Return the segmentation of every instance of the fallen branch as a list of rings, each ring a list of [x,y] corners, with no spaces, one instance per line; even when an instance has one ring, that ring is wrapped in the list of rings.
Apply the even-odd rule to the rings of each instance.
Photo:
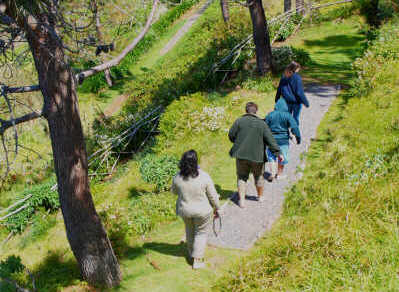
[[[6,219],[11,216],[16,214],[27,208],[29,205],[30,204],[27,204],[23,205],[23,206],[8,214],[0,218],[0,221],[2,221]]]
[[[24,202],[33,196],[34,195],[30,194],[28,195],[22,199],[16,202],[5,209],[0,210],[0,213],[4,213],[8,211],[18,205]]]
[[[0,247],[2,247],[10,240],[14,233],[15,232],[11,231],[3,242],[2,242]]]
[[[95,74],[106,70],[119,64],[126,55],[133,50],[140,41],[145,35],[148,31],[152,23],[159,0],[154,0],[153,5],[151,12],[143,29],[139,35],[116,57],[109,61],[77,74],[76,77],[80,84],[84,79]]]

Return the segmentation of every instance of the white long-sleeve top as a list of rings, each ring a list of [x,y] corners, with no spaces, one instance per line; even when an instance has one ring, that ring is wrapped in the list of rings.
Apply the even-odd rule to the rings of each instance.
[[[195,178],[190,177],[185,180],[183,178],[180,174],[176,175],[173,179],[172,188],[171,187],[172,192],[178,195],[176,203],[176,215],[183,217],[201,217],[209,215],[214,209],[219,209],[219,195],[216,190],[213,182],[210,176],[205,172],[199,169],[199,175]]]

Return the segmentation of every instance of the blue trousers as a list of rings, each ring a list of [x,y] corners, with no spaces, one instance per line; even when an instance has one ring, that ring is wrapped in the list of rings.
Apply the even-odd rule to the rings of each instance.
[[[294,103],[288,103],[288,109],[290,114],[292,114],[299,127],[299,121],[300,113],[302,108],[302,104]]]

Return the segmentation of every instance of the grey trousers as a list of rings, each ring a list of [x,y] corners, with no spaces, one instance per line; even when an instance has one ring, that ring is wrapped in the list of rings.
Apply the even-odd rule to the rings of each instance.
[[[207,242],[207,235],[211,226],[211,222],[212,214],[202,217],[182,217],[185,224],[186,236],[186,241],[189,255],[194,258],[203,258],[204,256],[206,246]]]

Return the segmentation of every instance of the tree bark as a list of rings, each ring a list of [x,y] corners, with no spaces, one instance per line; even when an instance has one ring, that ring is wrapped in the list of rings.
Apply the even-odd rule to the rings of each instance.
[[[272,70],[272,56],[270,40],[269,33],[264,11],[261,0],[247,0],[249,8],[253,26],[253,37],[256,49],[256,54],[257,68],[260,75],[264,75],[268,72]]]
[[[304,0],[296,0],[296,10],[297,14],[304,15],[305,10],[301,8],[304,8]]]
[[[79,264],[82,275],[89,284],[110,287],[120,284],[121,277],[120,268],[105,230],[95,209],[89,187],[87,155],[81,122],[79,113],[75,79],[70,66],[66,63],[62,44],[48,29],[54,29],[54,23],[48,14],[37,15],[37,20],[28,21],[29,17],[25,20],[26,35],[34,60],[38,74],[39,84],[44,100],[43,115],[48,121],[52,145],[54,164],[57,180],[59,197],[68,240],[72,250]],[[41,22],[46,25],[36,25]]]
[[[222,13],[223,18],[225,23],[228,23],[229,21],[229,9],[228,0],[220,0],[220,2]]]
[[[284,0],[284,12],[286,12],[290,10],[291,10],[291,0]]]

